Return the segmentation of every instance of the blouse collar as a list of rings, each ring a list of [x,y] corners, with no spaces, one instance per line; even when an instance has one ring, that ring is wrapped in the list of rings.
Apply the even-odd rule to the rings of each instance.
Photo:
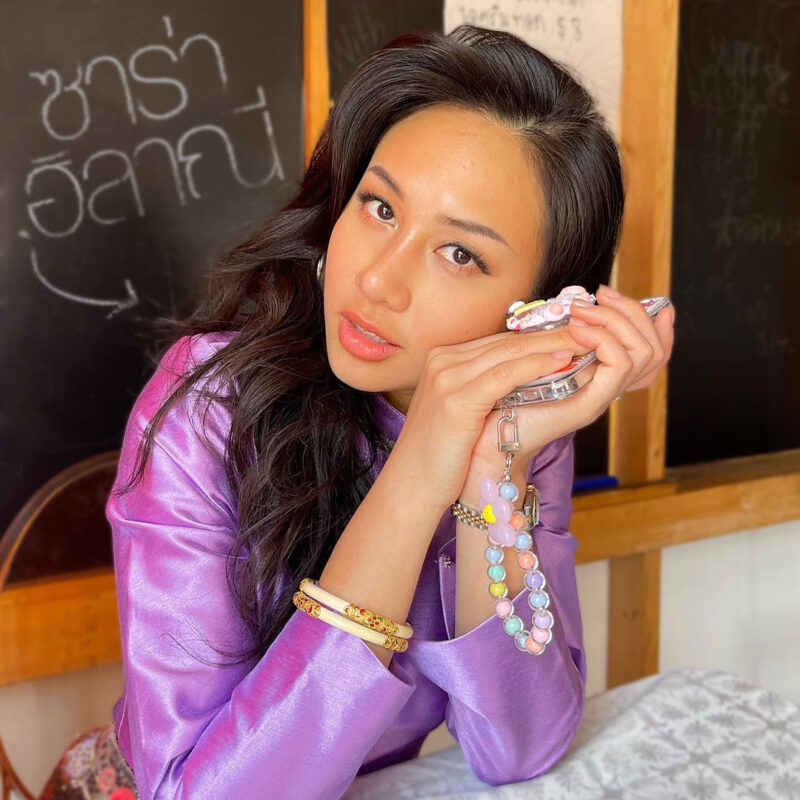
[[[394,443],[397,439],[400,432],[406,421],[406,415],[401,412],[389,403],[382,394],[379,392],[371,395],[376,424],[382,433]]]

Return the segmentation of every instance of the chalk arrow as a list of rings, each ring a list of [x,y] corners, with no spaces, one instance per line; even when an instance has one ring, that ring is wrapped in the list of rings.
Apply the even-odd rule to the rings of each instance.
[[[48,289],[59,296],[71,301],[94,306],[112,306],[111,310],[105,315],[106,319],[110,319],[120,312],[139,304],[138,296],[130,280],[124,278],[124,284],[127,295],[124,299],[103,300],[79,295],[62,289],[56,286],[47,279],[40,270],[35,249],[31,247],[30,252],[32,269],[39,281]]]

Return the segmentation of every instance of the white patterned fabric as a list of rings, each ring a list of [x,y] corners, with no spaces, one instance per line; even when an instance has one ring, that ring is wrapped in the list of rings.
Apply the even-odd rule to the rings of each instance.
[[[589,697],[579,729],[563,757],[548,772],[527,781],[493,787],[478,780],[471,771],[458,745],[355,778],[343,800],[534,800],[682,800],[689,798],[700,800],[781,800],[800,797],[800,706],[729,673],[715,669],[686,668],[653,675]]]

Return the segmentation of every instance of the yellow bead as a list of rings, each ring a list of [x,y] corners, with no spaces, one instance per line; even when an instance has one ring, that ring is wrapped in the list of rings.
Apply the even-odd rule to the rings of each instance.
[[[490,523],[495,523],[497,520],[492,508],[491,504],[487,504],[484,508],[482,513],[485,520]]]
[[[492,596],[497,597],[503,596],[507,588],[505,582],[493,582],[489,584],[489,591]]]

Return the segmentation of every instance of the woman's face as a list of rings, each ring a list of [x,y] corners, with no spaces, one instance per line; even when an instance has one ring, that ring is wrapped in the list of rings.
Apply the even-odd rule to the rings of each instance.
[[[394,407],[406,413],[429,351],[433,346],[454,344],[504,331],[507,306],[517,299],[527,299],[541,256],[544,210],[543,193],[521,144],[507,129],[483,114],[442,104],[419,111],[395,124],[381,139],[366,170],[333,229],[327,251],[324,278],[324,309],[328,358],[333,371],[344,383],[366,392],[381,392]],[[371,357],[353,341],[353,329],[342,315],[356,314],[396,347]]]

